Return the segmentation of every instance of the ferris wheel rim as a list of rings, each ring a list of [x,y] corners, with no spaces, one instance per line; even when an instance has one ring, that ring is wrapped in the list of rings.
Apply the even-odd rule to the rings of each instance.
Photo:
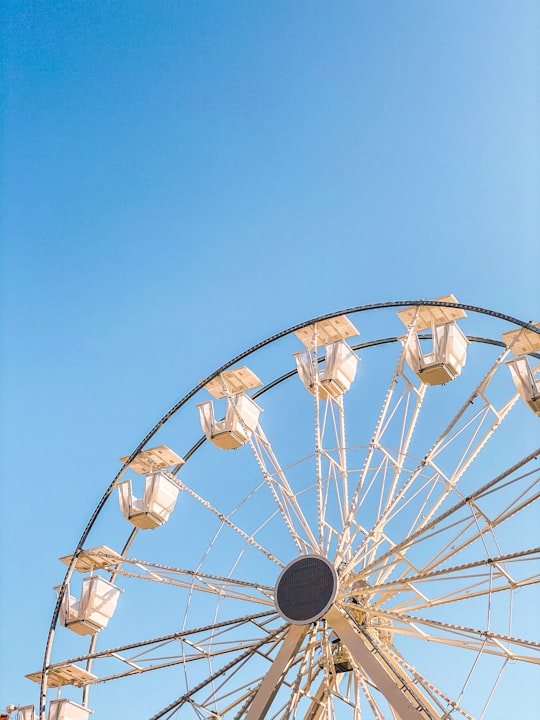
[[[63,591],[71,575],[74,563],[103,507],[117,484],[119,479],[133,460],[146,446],[151,439],[167,421],[196,395],[212,380],[241,361],[265,347],[299,330],[318,322],[342,315],[353,315],[364,312],[414,306],[450,307],[495,318],[534,332],[540,335],[540,328],[530,323],[502,313],[482,307],[462,303],[420,299],[368,304],[335,311],[321,315],[291,326],[257,343],[234,357],[219,367],[185,394],[151,429],[127,458],[97,504],[80,538],[67,569],[51,620],[42,669],[43,681],[41,687],[42,706],[39,710],[44,711],[44,697],[47,689],[46,682],[47,670],[54,633],[58,620]],[[294,370],[270,382],[254,393],[252,397],[258,397],[274,387],[279,383],[298,372]],[[398,341],[397,336],[375,340],[371,342],[354,345],[353,350]],[[505,347],[504,343],[498,340],[473,336],[467,336],[473,341]],[[192,456],[205,440],[204,435],[186,454],[186,460]],[[540,357],[538,353],[529,353],[535,357]],[[131,535],[138,533],[136,528]]]

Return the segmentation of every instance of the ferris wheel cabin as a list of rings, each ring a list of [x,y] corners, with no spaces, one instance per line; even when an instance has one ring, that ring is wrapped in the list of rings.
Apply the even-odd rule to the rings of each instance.
[[[93,711],[75,702],[66,698],[59,698],[50,701],[48,716],[48,720],[87,720]],[[8,720],[12,712],[17,713],[13,716],[13,720],[38,720],[34,705],[28,705],[19,707],[9,706],[7,707],[8,714],[0,714],[0,720]]]
[[[458,308],[438,306],[415,306],[398,311],[397,315],[409,331],[407,336],[400,339],[405,348],[405,355],[407,363],[411,369],[423,383],[430,385],[439,385],[447,383],[459,376],[465,364],[468,340],[455,321],[466,316],[465,311]],[[452,294],[436,299],[440,302],[459,303]],[[431,340],[431,346],[426,353],[422,342]],[[431,329],[431,337],[421,335],[422,331]]]
[[[245,391],[261,386],[262,382],[253,372],[246,367],[241,367],[236,369],[225,371],[211,381],[205,386],[207,391],[216,399],[226,399],[225,417],[216,421],[213,401],[209,400],[197,405],[199,410],[201,425],[207,439],[221,449],[235,449],[245,444],[249,439],[257,426],[259,417],[262,409]]]
[[[14,712],[16,713],[15,720],[38,720],[35,711],[34,705],[26,705],[17,707],[13,706],[9,706],[5,709],[7,714],[1,713],[0,716],[0,720],[8,720],[9,716]]]
[[[80,635],[92,635],[102,630],[108,623],[114,612],[117,602],[122,590],[110,582],[98,575],[88,576],[83,581],[81,595],[79,600],[69,594],[69,584],[67,584],[66,591],[62,598],[59,619],[61,624]]]
[[[165,471],[167,467],[183,465],[184,460],[167,446],[159,446],[139,453],[129,465],[135,472],[146,475],[143,498],[138,498],[133,495],[131,480],[126,480],[118,485],[120,507],[125,519],[139,529],[149,529],[157,527],[165,523],[168,519],[175,506],[179,491],[173,475]],[[124,462],[129,458],[125,457],[120,460]]]
[[[59,698],[61,699],[51,700],[49,708],[48,720],[87,720],[92,712],[91,710],[79,704],[65,698]]]
[[[536,415],[540,415],[540,376],[538,372],[540,365],[536,365],[535,372],[531,366],[528,355],[540,351],[540,334],[525,328],[507,332],[502,335],[504,341],[515,357],[507,362],[513,381],[520,396]],[[540,323],[533,323],[534,327],[540,328]]]
[[[319,398],[338,397],[348,391],[355,378],[359,358],[346,342],[346,338],[358,335],[358,331],[350,320],[343,315],[321,321],[303,328],[295,333],[307,349],[294,354],[296,362],[298,374],[307,390],[313,394],[318,390]],[[317,348],[324,346],[324,359],[320,364],[316,354]]]

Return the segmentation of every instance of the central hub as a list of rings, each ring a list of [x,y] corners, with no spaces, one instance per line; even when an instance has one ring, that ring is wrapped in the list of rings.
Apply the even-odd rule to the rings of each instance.
[[[319,619],[328,611],[335,599],[338,588],[338,578],[335,568],[326,558],[316,555],[306,555],[292,561],[283,569],[278,578],[275,588],[275,601],[278,612],[288,622],[295,625],[306,625]]]

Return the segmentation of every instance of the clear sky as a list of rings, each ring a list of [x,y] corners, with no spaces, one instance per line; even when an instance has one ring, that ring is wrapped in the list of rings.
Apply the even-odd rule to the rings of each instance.
[[[36,702],[35,688],[23,675],[39,668],[55,596],[51,588],[63,578],[57,558],[72,551],[94,506],[118,469],[117,458],[130,452],[156,420],[202,377],[248,346],[292,324],[326,312],[367,303],[455,294],[461,302],[491,308],[525,320],[540,319],[540,8],[533,0],[431,2],[225,1],[38,2],[5,0],[2,9],[2,238],[1,271],[2,333],[2,532],[0,704]]]

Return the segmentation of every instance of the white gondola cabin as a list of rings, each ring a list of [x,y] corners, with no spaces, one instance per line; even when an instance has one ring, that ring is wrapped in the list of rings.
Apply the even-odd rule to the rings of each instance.
[[[459,376],[466,361],[468,340],[455,321],[466,316],[466,312],[458,308],[439,306],[416,306],[397,312],[398,316],[407,328],[413,327],[413,332],[400,340],[405,345],[405,358],[410,367],[423,383],[430,385],[438,385],[447,383]],[[431,347],[427,350],[422,346],[419,333],[431,327]],[[452,294],[437,299],[438,302],[459,303]]]
[[[35,709],[34,705],[28,705],[26,706],[20,706],[16,708],[16,714],[13,716],[13,720],[38,720],[38,717],[35,713]],[[10,707],[6,708],[9,712]],[[0,719],[2,716],[0,714]]]
[[[33,705],[25,706],[18,709],[20,714],[21,720],[37,720],[37,715],[35,714],[35,710]]]
[[[158,446],[141,452],[129,463],[129,467],[138,473],[146,475],[145,480],[144,492],[142,498],[138,498],[133,494],[131,480],[124,481],[118,485],[120,507],[125,519],[139,529],[149,529],[157,527],[165,523],[168,519],[175,506],[179,491],[179,487],[173,475],[165,471],[165,468],[182,465],[185,461],[167,446]],[[120,462],[126,462],[129,458],[123,457]]]
[[[117,602],[122,590],[100,576],[94,575],[83,579],[81,595],[79,600],[69,594],[69,583],[62,598],[59,617],[61,624],[80,635],[92,635],[102,630],[107,625],[115,610]]]
[[[212,381],[206,385],[206,389],[217,399],[226,398],[226,405],[225,416],[220,420],[216,420],[213,401],[209,400],[197,405],[199,411],[202,428],[208,440],[221,449],[235,449],[245,444],[249,439],[257,426],[261,408],[245,391],[257,387],[262,384],[258,377],[245,366],[237,369],[224,372]]]
[[[303,328],[295,333],[308,349],[294,354],[297,366],[298,374],[304,385],[313,395],[316,391],[317,381],[319,396],[323,399],[340,396],[349,389],[356,375],[357,365],[360,360],[344,339],[358,335],[358,331],[349,319],[345,316],[339,316],[334,318],[323,320]],[[324,346],[325,355],[320,364],[315,355],[315,348]]]
[[[319,396],[323,399],[340,396],[349,389],[356,375],[357,366],[359,359],[354,352],[344,340],[340,340],[325,347],[325,358],[322,367],[316,360],[310,350],[305,350],[294,354],[297,366],[298,374],[304,385],[311,393],[315,393],[317,378],[319,383]]]
[[[503,334],[503,340],[516,357],[507,362],[515,386],[520,396],[536,415],[540,415],[540,377],[539,373],[534,374],[527,354],[540,351],[540,334],[526,328],[521,328]],[[535,323],[534,326],[540,329],[540,323]]]
[[[92,713],[91,710],[66,698],[62,698],[60,699],[52,700],[49,705],[49,709],[48,720],[87,720]]]
[[[139,529],[149,529],[157,527],[165,523],[168,519],[175,506],[179,492],[179,487],[175,482],[174,477],[163,471],[147,474],[145,480],[144,493],[142,498],[138,498],[133,495],[131,480],[124,481],[118,485],[119,499],[119,505],[125,519]]]

